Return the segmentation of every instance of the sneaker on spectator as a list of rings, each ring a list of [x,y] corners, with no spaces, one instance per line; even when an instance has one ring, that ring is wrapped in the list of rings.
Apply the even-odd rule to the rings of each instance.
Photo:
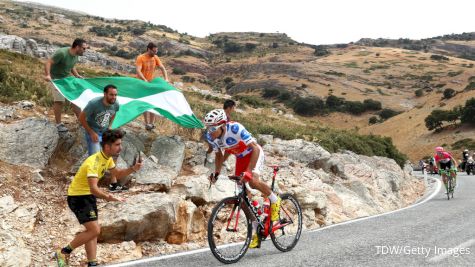
[[[108,190],[109,188],[109,192],[113,192],[111,193],[118,192],[127,191],[129,188],[127,186],[118,184],[118,183],[114,184],[110,184]]]
[[[146,130],[150,131],[154,128],[152,124],[146,124],[145,127]]]
[[[68,128],[62,123],[60,123],[56,125],[58,132],[68,132]]]
[[[57,250],[54,255],[55,259],[56,259],[57,265],[59,267],[68,267],[69,261],[69,254],[66,254],[68,255],[62,253],[61,250]]]

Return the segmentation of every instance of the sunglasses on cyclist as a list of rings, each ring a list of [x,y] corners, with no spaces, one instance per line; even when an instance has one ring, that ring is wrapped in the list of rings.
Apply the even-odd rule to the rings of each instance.
[[[212,126],[207,129],[207,130],[209,134],[210,134],[217,131],[220,127],[221,126]]]

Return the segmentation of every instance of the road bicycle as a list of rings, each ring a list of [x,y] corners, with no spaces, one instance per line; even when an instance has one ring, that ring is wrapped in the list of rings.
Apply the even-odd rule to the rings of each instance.
[[[289,193],[281,194],[281,206],[279,214],[279,220],[272,223],[270,213],[270,206],[265,207],[265,204],[263,210],[255,207],[249,198],[249,193],[256,190],[251,189],[247,183],[241,184],[242,176],[227,176],[236,183],[237,189],[233,197],[223,198],[213,209],[208,224],[208,240],[209,246],[213,254],[220,262],[228,264],[237,262],[245,255],[252,237],[252,222],[257,223],[257,232],[259,239],[259,248],[262,241],[270,236],[275,247],[282,252],[286,252],[292,250],[296,245],[300,237],[302,229],[302,213],[300,205],[296,198]],[[271,190],[274,191],[275,179],[280,166],[269,166],[273,168],[273,173]],[[268,200],[264,200],[264,203],[268,202]]]
[[[451,175],[451,172],[457,172],[454,170],[450,170],[447,168],[440,171],[442,177],[443,177],[444,173],[447,178],[447,187],[446,192],[448,200],[450,200],[451,197],[452,199],[454,194],[455,184],[453,178]]]

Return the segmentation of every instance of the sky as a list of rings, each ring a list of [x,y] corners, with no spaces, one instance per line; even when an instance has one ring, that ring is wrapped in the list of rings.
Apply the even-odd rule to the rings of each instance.
[[[219,32],[244,32],[285,33],[294,40],[311,44],[330,44],[354,42],[362,38],[387,38],[396,39],[400,38],[421,39],[454,33],[475,32],[475,21],[473,17],[475,6],[475,0],[322,0],[284,0],[187,0],[148,1],[144,0],[78,0],[74,1],[56,0],[30,0],[30,1],[84,12],[93,15],[107,18],[126,19],[137,19],[167,26],[180,32],[200,37]]]

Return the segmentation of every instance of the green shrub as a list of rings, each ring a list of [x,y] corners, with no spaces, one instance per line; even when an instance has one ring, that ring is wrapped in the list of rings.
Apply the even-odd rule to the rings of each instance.
[[[358,68],[358,66],[356,62],[348,62],[350,63],[345,63],[344,65],[345,67],[354,68]]]
[[[180,56],[190,56],[198,58],[204,58],[204,55],[200,53],[194,51],[190,49],[186,49],[188,50],[183,50],[178,53],[177,55]],[[160,56],[166,52],[164,51],[159,48],[157,55]]]
[[[464,71],[462,70],[458,70],[460,71],[448,72],[448,76],[453,77],[457,76],[463,73]]]
[[[231,82],[227,83],[225,87],[226,89],[227,90],[231,88],[236,85],[234,82]]]
[[[375,116],[373,116],[369,118],[369,124],[372,124],[370,125],[378,123],[378,118]]]
[[[195,78],[194,77],[186,76],[182,76],[181,78],[183,82],[193,83],[195,80]]]
[[[237,53],[242,52],[243,48],[240,44],[232,42],[226,42],[224,45],[224,52],[227,53]]]
[[[420,97],[423,96],[423,89],[417,89],[415,92],[416,97]]]
[[[383,120],[386,120],[390,118],[399,114],[400,114],[400,112],[390,109],[386,108],[377,113]]]
[[[325,73],[325,74],[330,75],[332,75],[340,77],[345,76],[345,74],[340,72],[332,71],[334,70],[330,70],[326,72]]]
[[[363,102],[365,110],[371,110],[375,111],[380,110],[382,109],[382,105],[381,102],[375,100],[369,99],[365,99]]]
[[[437,61],[443,60],[448,61],[449,59],[450,58],[441,55],[437,55],[433,54],[430,58],[433,60],[439,60]]]
[[[326,100],[326,106],[331,110],[339,110],[345,103],[345,99],[343,98],[332,95],[329,95]]]
[[[265,98],[273,98],[279,96],[280,92],[280,90],[275,88],[267,88],[265,89],[264,90],[262,96]]]
[[[454,89],[448,88],[444,90],[443,94],[443,98],[448,99],[449,99],[456,95],[456,91]]]
[[[175,67],[172,69],[172,73],[178,75],[182,75],[186,74],[186,71],[179,67]]]
[[[455,142],[451,145],[452,150],[453,149],[464,149],[475,150],[475,140],[470,138],[467,138],[459,140]]]
[[[131,29],[133,30],[131,31],[133,35],[139,36],[145,33],[146,31],[146,29],[140,28],[133,28],[135,29]]]
[[[465,91],[474,90],[475,90],[475,81],[471,81],[464,89]]]
[[[256,44],[252,43],[246,43],[245,46],[245,50],[249,52],[254,50],[257,46]]]
[[[114,37],[118,34],[123,31],[123,28],[119,27],[113,27],[109,25],[104,26],[106,27],[96,26],[94,26],[89,29],[90,33],[91,32],[97,33],[95,34],[99,36],[110,37]]]
[[[345,108],[344,106],[345,111],[351,114],[355,115],[359,115],[366,111],[365,108],[364,104],[358,101],[346,101],[345,104]]]
[[[300,115],[305,116],[313,116],[318,114],[322,114],[324,110],[324,104],[323,100],[318,97],[314,97],[300,98],[300,97],[296,99],[294,105],[293,103],[293,108],[294,112]]]
[[[278,100],[283,102],[290,101],[292,99],[292,95],[289,91],[285,90],[282,90],[279,95],[278,98]]]
[[[247,95],[238,95],[234,97],[234,98],[238,100],[242,103],[252,107],[255,108],[265,107],[269,107],[270,106],[269,103],[266,102],[257,96]]]
[[[231,77],[227,77],[223,79],[223,82],[226,84],[233,82],[233,78]]]
[[[314,55],[317,56],[325,56],[330,54],[330,52],[328,51],[326,46],[323,46],[319,45],[321,46],[316,46],[314,51]]]
[[[138,51],[131,52],[121,49],[117,50],[119,51],[113,52],[115,51],[111,51],[108,53],[114,56],[120,57],[128,59],[132,59],[137,57],[139,53]]]

